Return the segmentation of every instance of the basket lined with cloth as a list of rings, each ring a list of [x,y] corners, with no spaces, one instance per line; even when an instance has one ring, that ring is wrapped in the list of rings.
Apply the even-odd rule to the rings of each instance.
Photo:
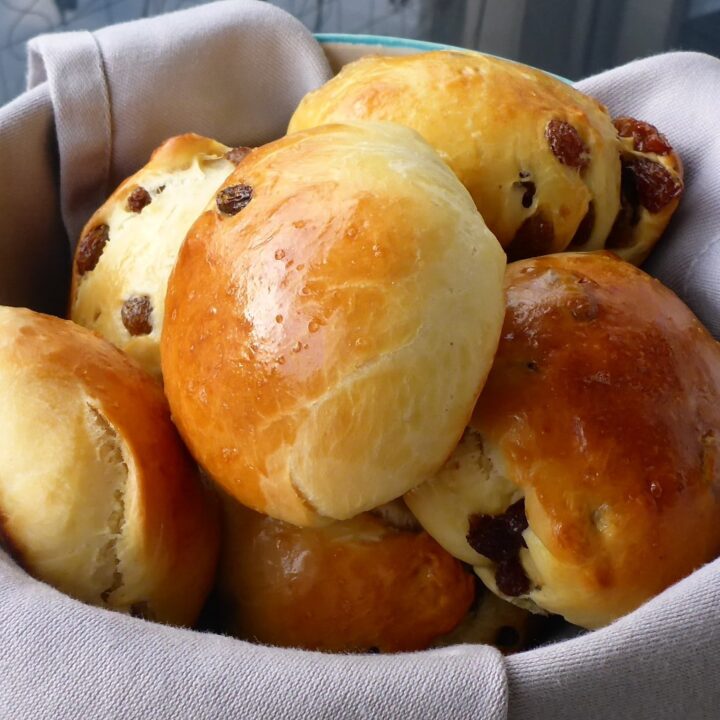
[[[587,718],[713,718],[720,701],[715,669],[720,656],[720,564],[709,564],[626,617],[601,630],[508,657],[487,646],[460,646],[405,655],[337,656],[259,646],[224,637],[153,624],[81,604],[28,577],[0,552],[0,605],[5,616],[0,627],[0,718],[148,717],[159,718],[249,717],[576,718],[579,707]],[[251,2],[226,2],[101,30],[40,37],[31,42],[28,92],[0,110],[0,302],[63,313],[71,245],[88,217],[118,183],[142,165],[152,149],[169,136],[190,131],[217,138],[229,146],[256,145],[281,136],[300,98],[332,76],[321,47],[297,21],[270,4]],[[720,129],[713,110],[714,90],[720,81],[720,60],[693,53],[672,53],[632,63],[578,83],[578,87],[607,104],[614,114],[651,118],[671,137],[685,164],[686,195],[670,227],[644,267],[683,298],[717,338],[720,334],[720,237],[714,160],[720,161]]]

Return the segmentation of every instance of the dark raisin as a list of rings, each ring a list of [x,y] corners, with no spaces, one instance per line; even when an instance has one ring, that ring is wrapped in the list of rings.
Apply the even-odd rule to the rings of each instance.
[[[517,630],[510,626],[503,626],[498,629],[495,639],[495,644],[502,648],[511,648],[517,646],[520,641],[520,636]]]
[[[625,206],[625,214],[630,225],[634,226],[638,224],[640,217],[640,202],[635,174],[630,164],[625,159],[621,159],[621,206]]]
[[[128,197],[127,202],[127,208],[129,212],[139,213],[148,205],[152,202],[152,197],[144,187],[137,186]]]
[[[649,123],[628,117],[622,117],[614,120],[614,124],[620,137],[632,137],[633,141],[633,146],[636,151],[653,153],[660,155],[667,155],[672,151],[672,147],[665,136],[659,132],[657,128]]]
[[[216,200],[217,206],[222,213],[229,215],[235,215],[247,206],[253,197],[253,190],[250,186],[243,184],[238,184],[226,187],[220,190],[217,195]]]
[[[524,509],[524,499],[512,504],[503,514],[497,516],[481,514],[476,514],[470,517],[467,538],[468,543],[475,551],[493,561],[498,562],[516,556],[519,550],[524,544],[522,533],[528,525]]]
[[[515,596],[527,593],[531,585],[519,559],[519,551],[525,544],[522,533],[528,526],[523,498],[509,507],[503,514],[494,516],[481,514],[470,516],[467,543],[478,553],[497,563],[496,572],[496,581],[499,591],[508,596]]]
[[[121,317],[123,325],[132,336],[146,335],[151,333],[153,328],[150,318],[153,308],[149,296],[145,295],[129,297],[123,304],[121,311]]]
[[[510,531],[518,536],[522,545],[526,546],[521,536],[522,532],[528,527],[528,523],[524,506],[524,500],[521,499],[509,507],[505,512],[503,516]]]
[[[620,209],[606,240],[605,247],[609,249],[619,249],[629,247],[635,242],[634,232],[640,218],[640,202],[634,173],[628,165],[622,161]]]
[[[137,618],[149,620],[153,620],[153,615],[150,610],[149,605],[147,601],[141,601],[135,603],[130,606],[129,613],[132,617]]]
[[[515,187],[523,190],[523,194],[521,199],[521,203],[524,208],[529,208],[532,206],[534,197],[536,192],[536,186],[534,182],[527,180],[522,180],[513,184]]]
[[[554,227],[551,221],[547,219],[541,211],[537,211],[530,217],[525,220],[518,229],[506,252],[510,261],[543,255],[552,251],[554,239]]]
[[[589,161],[589,152],[580,135],[574,127],[565,121],[552,119],[546,127],[545,134],[553,153],[562,164],[579,169],[586,167]]]
[[[241,147],[236,147],[230,150],[225,154],[225,158],[236,165],[240,163],[253,149],[249,147],[239,146]]]
[[[624,192],[631,192],[636,195],[640,204],[652,213],[657,213],[665,207],[682,193],[682,183],[665,168],[661,164],[643,157],[630,156],[622,158],[623,168],[623,183],[628,185]],[[628,173],[632,176],[632,180],[625,181]]]
[[[568,248],[584,247],[590,239],[594,227],[595,219],[595,211],[594,204],[591,200],[585,215],[581,221]]]
[[[109,239],[109,227],[105,224],[101,224],[90,230],[80,241],[77,249],[76,260],[76,267],[79,274],[82,275],[93,270],[96,266],[103,252],[105,246]]]
[[[501,561],[497,566],[495,575],[495,579],[498,590],[505,595],[511,597],[515,597],[529,593],[530,588],[530,582],[518,557],[513,558]]]

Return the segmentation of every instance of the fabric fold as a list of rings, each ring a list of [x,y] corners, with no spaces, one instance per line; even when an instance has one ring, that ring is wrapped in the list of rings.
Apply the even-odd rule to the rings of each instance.
[[[577,88],[596,97],[607,105],[614,116],[629,115],[652,122],[667,136],[684,163],[686,192],[670,225],[645,264],[644,269],[675,291],[695,312],[716,338],[720,338],[720,227],[718,221],[718,204],[720,200],[720,186],[717,181],[716,163],[720,160],[720,117],[715,109],[717,90],[720,85],[720,60],[705,54],[690,52],[676,52],[639,60],[579,82]]]
[[[485,720],[559,720],[579,717],[647,720],[715,717],[720,693],[714,670],[720,663],[720,561],[701,569],[634,613],[603,630],[504,659],[494,648],[468,646],[397,656],[334,656],[256,646],[229,638],[158,625],[85,606],[28,577],[0,551],[0,720],[95,718],[290,718],[443,718]],[[151,150],[170,135],[193,131],[232,145],[256,145],[282,135],[298,100],[332,74],[321,48],[298,20],[266,2],[228,0],[176,13],[99,30],[40,37],[30,42],[29,92],[0,111],[0,302],[62,311],[47,298],[62,298],[69,271],[67,234],[74,243],[84,222],[117,183],[144,164]],[[613,115],[628,114],[656,123],[678,149],[686,165],[687,192],[679,211],[646,268],[676,290],[714,332],[720,336],[720,190],[713,176],[720,162],[720,130],[714,107],[715,90],[720,82],[720,61],[697,53],[673,53],[632,63],[579,83],[579,87],[607,103]]]
[[[182,11],[104,28],[93,33],[78,32],[39,36],[29,42],[29,87],[47,79],[53,103],[60,159],[63,218],[73,244],[87,218],[117,184],[144,164],[153,149],[170,136],[191,132],[206,135],[229,145],[255,146],[284,135],[290,116],[301,98],[331,77],[331,70],[321,47],[299,20],[271,4],[254,0],[227,0]]]
[[[78,718],[138,720],[216,720],[223,718],[303,720],[312,719],[399,718],[410,720],[505,720],[508,688],[501,654],[488,646],[468,646],[404,655],[331,655],[258,646],[225,637],[162,626],[83,605],[22,574],[0,550],[0,605],[5,615],[0,630],[0,719],[73,720]]]
[[[111,108],[104,67],[100,49],[92,33],[83,31],[56,35],[43,35],[28,43],[28,84],[31,89],[43,81],[48,83],[53,109],[59,156],[62,217],[70,237],[76,239],[86,218],[103,202],[109,191],[109,177],[112,142]]]

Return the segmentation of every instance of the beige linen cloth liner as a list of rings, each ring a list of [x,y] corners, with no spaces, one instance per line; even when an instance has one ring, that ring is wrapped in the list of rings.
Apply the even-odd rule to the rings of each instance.
[[[0,719],[5,720],[280,718],[368,718],[505,720],[643,719],[662,720],[720,718],[720,563],[706,566],[627,617],[602,630],[504,659],[494,648],[472,645],[399,656],[334,656],[256,646],[225,637],[162,626],[85,606],[26,576],[0,550]],[[153,148],[167,136],[192,130],[231,144],[255,145],[281,135],[299,98],[328,78],[330,71],[320,47],[300,23],[278,8],[252,0],[233,0],[101,30],[40,37],[30,43],[29,91],[0,110],[0,302],[62,311],[71,239],[116,183],[142,165]],[[636,62],[578,83],[609,105],[614,114],[630,114],[655,121],[679,149],[687,168],[687,194],[670,230],[646,266],[679,293],[718,336],[720,332],[720,119],[716,100],[720,86],[720,61],[700,54],[675,53]]]

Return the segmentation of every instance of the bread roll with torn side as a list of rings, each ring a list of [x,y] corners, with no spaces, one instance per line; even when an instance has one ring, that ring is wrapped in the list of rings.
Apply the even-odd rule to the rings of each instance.
[[[0,537],[21,566],[35,577],[84,602],[170,624],[191,626],[195,621],[213,581],[219,542],[218,514],[173,426],[161,387],[135,363],[103,339],[73,323],[22,309],[1,307],[0,312],[0,432]]]

